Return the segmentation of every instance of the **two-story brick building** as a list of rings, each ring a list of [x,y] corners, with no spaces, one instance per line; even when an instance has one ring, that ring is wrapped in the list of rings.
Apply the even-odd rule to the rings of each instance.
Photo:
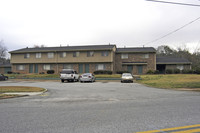
[[[12,71],[22,73],[38,73],[45,72],[48,70],[54,70],[57,74],[63,69],[74,69],[80,73],[91,72],[91,73],[97,70],[106,70],[113,71],[114,74],[118,71],[128,70],[130,72],[134,74],[143,74],[150,70],[156,70],[156,51],[153,47],[129,48],[117,48],[116,45],[90,45],[86,46],[78,46],[56,47],[51,47],[31,48],[27,48],[11,51],[11,57]]]

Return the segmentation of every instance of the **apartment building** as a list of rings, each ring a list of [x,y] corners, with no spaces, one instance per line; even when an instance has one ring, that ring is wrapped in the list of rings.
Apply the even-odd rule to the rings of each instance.
[[[130,73],[137,74],[144,74],[149,70],[156,70],[156,50],[152,47],[140,47],[138,48],[117,48],[115,56],[116,70],[119,71],[129,71]]]
[[[149,70],[156,70],[156,50],[151,47],[145,48],[147,47],[135,48],[117,48],[116,45],[90,45],[86,46],[77,46],[55,47],[25,48],[9,52],[11,53],[11,58],[12,72],[27,73],[38,73],[45,72],[48,70],[54,70],[57,74],[63,69],[73,69],[80,73],[84,73],[88,72],[92,73],[97,70],[108,70],[114,73],[118,71],[128,71],[134,74],[145,74]]]
[[[14,72],[25,73],[38,73],[45,72],[48,70],[54,70],[56,74],[57,73],[58,73],[63,69],[75,69],[77,72],[82,73],[89,72],[93,72],[96,70],[107,70],[114,71],[114,56],[116,49],[116,45],[91,45],[89,46],[78,46],[56,47],[52,47],[30,48],[26,48],[13,51],[10,52],[11,56],[12,71]]]

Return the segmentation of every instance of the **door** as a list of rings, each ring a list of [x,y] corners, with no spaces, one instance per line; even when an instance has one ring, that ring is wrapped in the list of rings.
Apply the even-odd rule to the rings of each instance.
[[[128,65],[127,67],[127,71],[132,74],[133,68],[133,66],[132,65]]]
[[[34,71],[35,69],[34,73],[38,73],[38,64],[35,64],[35,68]]]
[[[29,64],[29,73],[33,73],[33,64]]]
[[[83,73],[83,64],[79,64],[79,73]]]
[[[138,74],[143,74],[143,67],[144,66],[140,65],[136,67],[138,68]]]
[[[85,64],[85,73],[89,73],[89,64]]]

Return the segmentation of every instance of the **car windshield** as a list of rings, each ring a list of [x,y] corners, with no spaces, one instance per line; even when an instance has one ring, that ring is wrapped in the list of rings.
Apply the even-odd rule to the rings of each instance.
[[[62,71],[61,74],[73,74],[73,71]]]
[[[91,74],[89,73],[84,73],[83,76],[91,76]]]
[[[121,76],[133,76],[129,73],[126,73]]]

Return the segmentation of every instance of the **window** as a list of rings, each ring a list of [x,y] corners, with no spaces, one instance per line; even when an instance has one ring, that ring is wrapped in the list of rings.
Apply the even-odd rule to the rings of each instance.
[[[97,64],[95,67],[96,70],[105,70],[106,68],[105,64]]]
[[[71,64],[64,64],[63,67],[63,69],[73,69],[73,65]]]
[[[121,54],[121,59],[128,59],[128,54]]]
[[[177,69],[182,70],[184,69],[184,66],[182,65],[177,65]]]
[[[149,54],[144,54],[143,53],[142,58],[147,58],[145,59],[149,58]]]
[[[43,70],[51,70],[51,65],[50,64],[47,64],[43,65]]]
[[[51,52],[47,54],[48,58],[54,58],[54,54],[55,53]]]
[[[30,54],[29,53],[27,53],[25,54],[24,55],[25,60],[26,58],[30,58]]]
[[[66,57],[66,52],[61,52],[60,55],[61,59],[62,58]]]
[[[17,65],[17,68],[15,69],[20,70],[25,70],[25,66],[23,65]]]
[[[41,53],[36,53],[36,58],[41,58]]]
[[[102,56],[108,56],[109,52],[108,54],[108,51],[102,51]]]
[[[94,51],[91,51],[87,52],[87,57],[91,57],[94,56]]]
[[[79,57],[80,52],[73,52],[73,57]]]

